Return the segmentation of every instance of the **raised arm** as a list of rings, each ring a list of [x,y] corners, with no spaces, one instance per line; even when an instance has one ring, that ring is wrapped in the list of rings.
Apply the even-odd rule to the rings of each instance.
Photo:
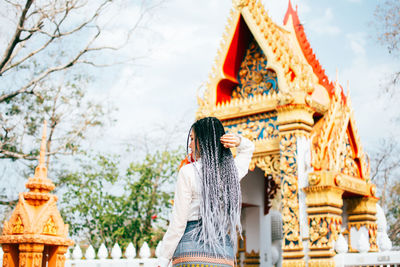
[[[239,179],[241,179],[248,173],[248,169],[252,156],[254,149],[254,144],[248,139],[240,135],[234,134],[226,134],[221,137],[221,143],[226,147],[230,148],[237,147],[237,154],[234,160],[238,170]]]
[[[249,139],[242,137],[241,136],[241,141],[238,147],[237,148],[237,154],[234,160],[236,165],[238,169],[238,173],[239,179],[242,179],[248,172],[249,165],[251,161],[255,146],[254,145]]]

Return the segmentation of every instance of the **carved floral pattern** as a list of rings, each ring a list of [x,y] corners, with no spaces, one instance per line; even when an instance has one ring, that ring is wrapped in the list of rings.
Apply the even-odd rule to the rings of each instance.
[[[251,97],[257,95],[265,94],[269,94],[272,92],[278,93],[278,87],[277,76],[274,70],[267,69],[267,59],[261,48],[258,46],[257,42],[253,39],[249,46],[247,50],[243,61],[239,70],[238,77],[239,84],[232,92],[232,98],[246,98]]]
[[[322,249],[329,249],[333,247],[333,242],[331,241],[336,241],[340,232],[340,228],[342,221],[340,216],[309,216],[309,233],[310,247],[311,249],[315,248]]]
[[[281,155],[280,159],[280,163],[282,179],[281,185],[282,199],[282,206],[283,234],[284,236],[283,249],[292,249],[301,247],[299,215],[298,193],[297,176],[297,165],[296,161],[297,153],[296,134],[291,133],[281,135],[280,146]]]
[[[297,177],[297,162],[296,164],[297,151],[296,136],[293,134],[285,134],[287,135],[282,135],[280,142],[281,164],[280,165],[282,174]]]
[[[340,156],[342,164],[341,172],[347,175],[348,175],[356,177],[360,177],[359,169],[356,162],[355,161],[353,155],[354,154],[350,143],[349,137],[346,133],[345,139],[344,148],[342,151]]]
[[[271,155],[265,155],[257,157],[253,157],[249,167],[250,170],[254,170],[256,166],[263,170],[266,175],[268,174],[272,174],[274,178],[276,183],[280,183],[280,175],[279,177],[280,171],[280,159],[278,154],[275,154]]]
[[[277,118],[275,113],[264,113],[266,114],[251,116],[245,119],[225,121],[223,123],[227,132],[231,132],[240,134],[247,138],[251,140],[255,140],[275,138],[278,136],[278,128],[276,124]]]
[[[330,106],[328,111],[320,121],[314,127],[312,134],[313,138],[312,155],[312,165],[315,170],[325,170],[341,172],[347,175],[355,177],[359,177],[365,180],[369,180],[369,166],[362,148],[360,140],[355,123],[353,111],[350,99],[348,96],[344,99],[341,88],[336,84],[334,95],[332,97]]]

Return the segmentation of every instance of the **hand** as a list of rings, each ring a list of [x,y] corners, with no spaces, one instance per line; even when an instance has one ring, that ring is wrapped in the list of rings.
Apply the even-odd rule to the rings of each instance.
[[[222,145],[226,148],[231,148],[236,147],[240,145],[241,139],[238,135],[232,134],[224,134],[220,139]]]

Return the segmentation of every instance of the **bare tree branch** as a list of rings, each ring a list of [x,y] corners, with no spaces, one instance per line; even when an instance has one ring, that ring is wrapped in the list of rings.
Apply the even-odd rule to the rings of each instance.
[[[12,207],[16,205],[18,201],[18,199],[14,200],[0,200],[0,205],[2,205]]]
[[[1,76],[1,71],[5,65],[9,60],[12,54],[14,49],[19,42],[21,42],[20,36],[22,31],[23,26],[25,22],[26,15],[33,2],[33,0],[27,0],[24,9],[23,9],[13,37],[12,38],[9,44],[6,49],[2,59],[0,61],[0,74]]]

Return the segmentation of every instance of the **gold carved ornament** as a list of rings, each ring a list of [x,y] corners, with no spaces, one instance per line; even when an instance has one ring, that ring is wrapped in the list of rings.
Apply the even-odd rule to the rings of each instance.
[[[365,155],[362,148],[360,139],[355,124],[353,110],[351,106],[351,101],[349,97],[344,98],[340,84],[336,82],[334,91],[328,111],[320,121],[314,127],[312,135],[312,165],[315,170],[326,170],[339,172],[350,177],[358,177],[368,181],[369,179],[369,163],[367,163]]]
[[[50,217],[46,223],[43,228],[43,234],[56,235],[57,233],[57,228],[55,223],[52,217]]]
[[[253,40],[250,44],[249,48],[246,50],[246,54],[239,70],[238,80],[239,84],[233,89],[232,94],[232,99],[239,98],[251,98],[255,96],[264,94],[271,95],[278,93],[278,84],[276,72],[272,70],[267,68],[267,59],[264,53],[255,40]]]
[[[297,150],[296,137],[294,134],[290,133],[291,134],[286,134],[281,136],[280,142],[281,160],[280,164],[280,168],[284,175],[291,175],[295,177],[297,176],[297,169],[296,158]]]
[[[318,215],[320,216],[310,216],[309,221],[309,234],[310,248],[325,249],[330,249],[333,245],[333,241],[336,241],[339,235],[341,229],[341,225],[342,221],[340,216],[330,215],[332,216],[324,216]]]
[[[281,159],[280,165],[282,180],[281,184],[282,188],[282,207],[283,205],[282,214],[283,225],[284,243],[283,248],[291,249],[300,246],[300,245],[299,212],[297,177],[296,150],[297,150],[296,137],[292,132],[287,134],[282,134],[280,142]]]
[[[265,140],[278,137],[278,130],[276,124],[276,112],[270,112],[251,116],[238,119],[222,121],[227,132],[231,132],[240,134],[249,139],[253,141],[258,140]]]
[[[24,225],[23,225],[21,217],[18,215],[16,220],[14,224],[13,223],[12,233],[15,234],[22,234],[24,231]]]

